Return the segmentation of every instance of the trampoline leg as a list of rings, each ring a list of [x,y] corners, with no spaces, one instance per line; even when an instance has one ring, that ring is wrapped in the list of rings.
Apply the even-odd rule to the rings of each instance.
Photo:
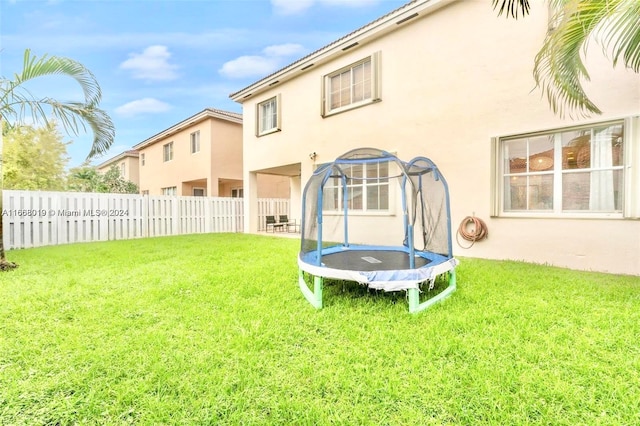
[[[322,309],[323,278],[318,276],[314,276],[314,289],[315,290],[311,291],[304,279],[302,270],[299,270],[299,286],[304,296],[311,305],[318,309]]]
[[[407,290],[408,294],[409,310],[410,313],[416,313],[422,311],[443,300],[450,296],[456,289],[456,282],[455,269],[450,271],[449,272],[449,284],[447,288],[437,295],[430,299],[422,303],[419,302],[419,289],[416,288]]]

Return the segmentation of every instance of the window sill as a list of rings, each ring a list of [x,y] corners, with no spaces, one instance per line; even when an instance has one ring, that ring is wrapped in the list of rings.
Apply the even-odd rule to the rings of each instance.
[[[265,131],[262,132],[257,134],[256,136],[259,137],[265,136],[274,133],[279,132],[282,130],[279,128],[273,128],[273,129]]]
[[[533,212],[529,213],[519,212],[503,212],[498,215],[493,217],[498,218],[534,219],[617,219],[625,219],[622,213],[551,213]]]
[[[335,115],[348,111],[366,106],[376,103],[382,102],[378,97],[377,99],[370,99],[338,108],[330,110],[322,115],[323,119],[324,118]]]
[[[395,212],[389,211],[372,211],[374,210],[366,211],[357,211],[349,210],[348,213],[349,216],[387,216],[389,217],[396,216]],[[322,211],[323,216],[344,216],[343,211],[337,211],[334,210],[330,211]]]

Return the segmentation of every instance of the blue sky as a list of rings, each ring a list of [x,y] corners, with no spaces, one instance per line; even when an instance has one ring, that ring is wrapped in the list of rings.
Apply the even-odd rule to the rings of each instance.
[[[228,95],[404,4],[409,0],[104,0],[0,0],[0,57],[1,75],[8,77],[21,70],[24,51],[28,47],[38,58],[44,54],[69,57],[82,63],[95,74],[104,94],[101,107],[109,113],[116,125],[116,139],[109,154],[92,161],[97,164],[186,118],[208,107],[242,113],[241,105],[230,100]],[[30,86],[34,94],[66,100],[81,100],[81,93],[74,83],[61,78],[48,78]],[[71,167],[79,165],[89,152],[91,134],[65,137],[73,143],[68,146]]]

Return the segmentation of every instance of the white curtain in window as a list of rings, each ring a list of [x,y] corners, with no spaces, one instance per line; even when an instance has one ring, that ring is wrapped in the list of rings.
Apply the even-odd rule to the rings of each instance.
[[[504,173],[510,173],[509,160],[510,159],[509,144],[504,142],[503,149],[503,174],[504,196],[504,210],[511,210],[511,186],[509,182],[510,178],[504,179]]]
[[[592,171],[590,185],[590,210],[595,211],[615,211],[614,194],[614,187],[613,170],[603,170],[601,171]],[[603,129],[594,129],[591,142],[591,169],[611,168],[613,165],[612,140],[612,128],[608,127]]]

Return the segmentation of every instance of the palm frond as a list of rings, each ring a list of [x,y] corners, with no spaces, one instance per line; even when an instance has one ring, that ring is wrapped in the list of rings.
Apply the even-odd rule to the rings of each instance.
[[[585,50],[591,34],[601,21],[599,9],[589,3],[572,1],[560,1],[556,9],[556,13],[552,18],[555,28],[548,33],[541,49],[535,57],[534,70],[534,77],[537,85],[542,88],[554,112],[561,116],[565,116],[565,106],[571,116],[576,112],[583,117],[589,113],[601,113],[597,106],[589,99],[582,85],[582,80],[588,81],[590,77],[581,57],[581,51]]]
[[[20,74],[15,74],[15,80],[0,79],[0,117],[2,121],[11,122],[12,117],[20,124],[29,114],[33,123],[42,122],[49,126],[50,115],[54,117],[64,128],[67,133],[78,135],[80,130],[86,131],[88,126],[92,130],[94,139],[88,158],[106,152],[113,142],[115,135],[114,123],[106,112],[98,107],[101,97],[101,90],[93,74],[81,64],[73,60],[66,58],[44,56],[39,59],[31,55],[27,48],[24,57],[24,68]],[[56,74],[68,76],[76,80],[82,88],[84,95],[84,102],[64,102],[49,98],[37,98],[22,84],[27,81],[39,77]]]
[[[586,51],[591,40],[599,41],[606,53],[612,52],[614,66],[621,58],[626,66],[638,72],[640,68],[640,0],[550,0],[551,8],[556,12],[552,18],[553,28],[546,36],[543,46],[536,56],[534,67],[534,77],[537,85],[542,88],[554,112],[564,117],[566,111],[571,115],[587,116],[592,113],[601,114],[601,110],[590,100],[585,91],[582,82],[591,80],[581,55]],[[602,40],[597,39],[597,35],[601,35]]]
[[[52,113],[62,124],[66,131],[76,133],[79,128],[86,130],[86,124],[90,127],[94,137],[92,146],[87,158],[91,158],[97,155],[105,153],[111,145],[115,136],[115,132],[113,123],[109,115],[103,110],[94,105],[89,105],[78,103],[69,102],[65,103],[59,102],[52,99],[45,99],[47,105],[51,107]]]
[[[492,0],[494,10],[499,6],[500,8],[498,14],[500,17],[504,12],[506,17],[512,16],[513,18],[518,19],[518,14],[521,13],[523,17],[529,14],[530,10],[530,5],[528,0]]]
[[[606,48],[610,48],[613,54],[613,62],[615,67],[621,57],[625,66],[631,69],[636,73],[640,72],[640,1],[636,0],[620,0],[609,6],[610,13],[607,17],[607,22],[599,32],[603,34],[603,43]]]
[[[86,104],[98,104],[102,98],[101,89],[93,73],[80,63],[74,60],[68,58],[55,56],[51,57],[45,55],[38,59],[36,56],[31,56],[30,49],[26,49],[24,55],[24,64],[21,74],[15,74],[15,80],[17,84],[21,84],[29,80],[49,75],[62,75],[70,77],[76,80],[82,88]]]

